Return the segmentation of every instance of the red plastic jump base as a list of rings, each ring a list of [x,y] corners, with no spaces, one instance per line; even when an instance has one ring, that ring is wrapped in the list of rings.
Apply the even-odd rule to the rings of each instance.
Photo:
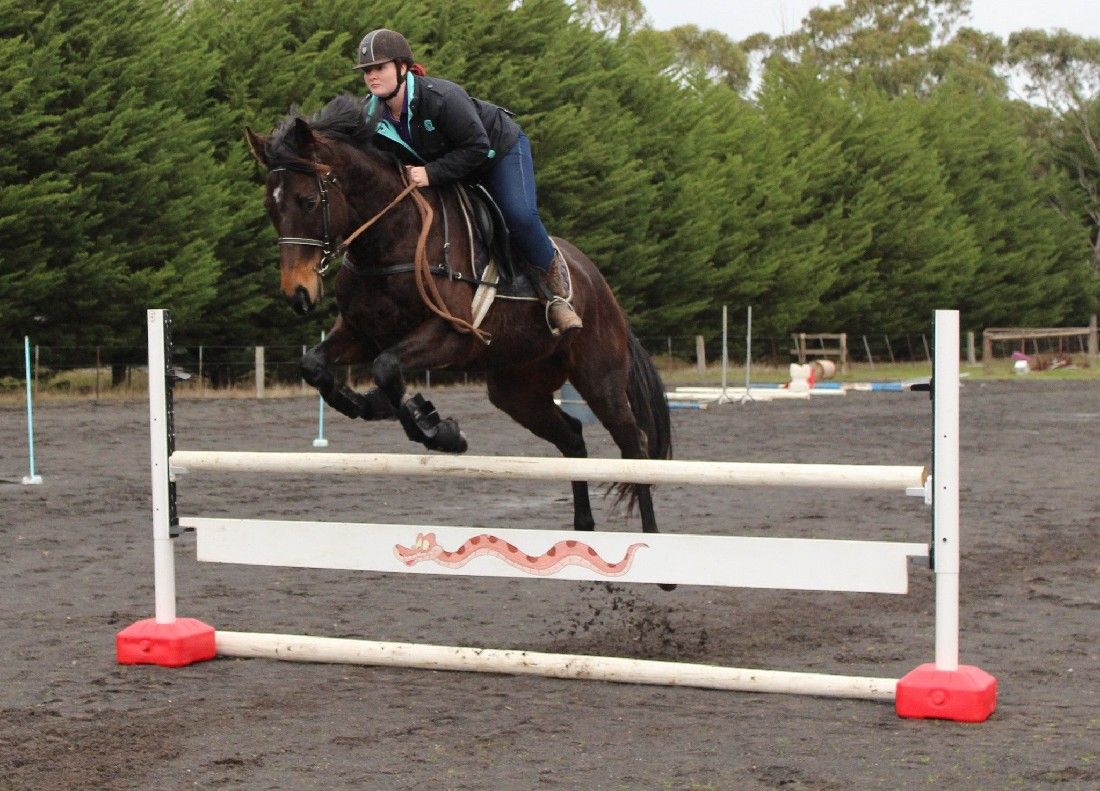
[[[926,718],[943,719],[964,722],[983,722],[996,710],[997,682],[993,676],[974,666],[960,665],[956,671],[938,670],[934,664],[930,663],[919,666],[899,680],[896,688],[895,707],[898,715],[907,718]]]
[[[214,628],[196,619],[188,618],[178,618],[170,623],[158,623],[153,619],[140,620],[116,634],[116,656],[119,664],[154,664],[167,667],[179,667],[215,658],[215,632]]]

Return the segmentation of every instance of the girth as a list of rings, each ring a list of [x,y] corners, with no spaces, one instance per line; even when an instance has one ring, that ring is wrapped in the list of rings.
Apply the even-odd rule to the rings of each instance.
[[[415,263],[405,263],[392,265],[384,267],[373,267],[363,268],[352,263],[346,253],[341,264],[343,269],[360,278],[377,277],[385,277],[398,274],[412,273],[415,268]],[[456,271],[447,264],[435,264],[427,266],[427,271],[434,275],[477,285],[494,285],[494,283]]]

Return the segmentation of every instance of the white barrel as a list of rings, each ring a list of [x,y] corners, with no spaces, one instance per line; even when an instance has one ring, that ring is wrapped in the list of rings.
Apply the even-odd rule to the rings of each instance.
[[[819,359],[812,362],[814,373],[814,377],[815,381],[822,381],[835,378],[836,372],[836,365],[832,360],[824,359]]]

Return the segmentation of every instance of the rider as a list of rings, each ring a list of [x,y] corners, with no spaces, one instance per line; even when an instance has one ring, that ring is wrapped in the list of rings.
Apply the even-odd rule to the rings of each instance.
[[[538,212],[530,142],[507,110],[469,96],[458,84],[425,75],[403,34],[380,28],[367,34],[358,45],[355,69],[362,70],[364,82],[372,95],[364,104],[364,114],[369,122],[378,121],[375,142],[396,152],[403,160],[424,164],[406,165],[407,178],[419,187],[437,186],[472,178],[483,184],[498,204],[513,237],[529,261],[538,270],[549,293],[548,318],[554,335],[582,328],[582,322],[568,302],[564,271],[567,267],[560,251],[550,240]]]

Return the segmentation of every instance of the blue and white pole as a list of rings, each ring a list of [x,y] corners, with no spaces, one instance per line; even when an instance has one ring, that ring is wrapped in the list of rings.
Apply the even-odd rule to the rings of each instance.
[[[32,390],[32,374],[30,352],[30,338],[26,335],[24,339],[27,418],[29,457],[29,475],[22,478],[22,485],[35,485],[44,483],[42,477],[36,474],[35,467]]]

